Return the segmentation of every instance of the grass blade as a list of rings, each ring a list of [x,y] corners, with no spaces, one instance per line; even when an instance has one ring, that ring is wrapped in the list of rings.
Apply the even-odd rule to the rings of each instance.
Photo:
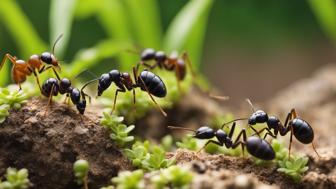
[[[82,72],[84,70],[92,68],[99,61],[104,59],[113,57],[118,55],[126,49],[130,47],[130,43],[124,42],[126,41],[114,40],[106,40],[99,43],[94,47],[87,49],[79,51],[75,56],[74,60],[70,66],[70,68],[65,68],[64,71],[64,75],[71,78]]]
[[[62,42],[58,44],[56,49],[55,50],[58,57],[62,57],[65,51],[69,41],[69,39],[71,32],[72,22],[74,17],[75,7],[77,3],[77,0],[52,0],[50,6],[50,44],[53,45],[53,44],[57,38],[58,37],[63,33]]]
[[[207,22],[207,16],[214,1],[212,0],[192,0],[186,5],[174,19],[169,27],[166,35],[164,40],[164,44],[165,50],[170,51],[176,50],[180,51],[184,49],[189,40],[194,40],[194,42],[189,42],[188,46],[189,48],[194,45],[199,46],[193,48],[193,54],[194,54],[201,50],[201,47],[198,47],[204,43],[202,43],[205,30],[206,20]],[[197,57],[193,57],[194,55],[191,58],[194,64],[194,65],[198,65],[196,63]]]
[[[97,12],[98,21],[99,21],[111,39],[122,40],[131,41],[133,38],[131,31],[131,28],[129,24],[129,21],[126,14],[127,12],[125,8],[120,0],[101,0],[100,3],[101,4],[100,11]],[[121,63],[121,69],[125,70],[129,70],[133,65],[136,60],[135,58],[130,56],[129,54],[127,55],[122,54],[118,56]]]
[[[334,0],[322,0],[324,1],[318,0],[310,0],[309,2],[313,11],[317,18],[323,29],[329,37],[333,39],[336,45],[336,20],[335,22],[336,16],[336,1]]]
[[[1,0],[0,13],[0,19],[4,24],[9,31],[16,43],[18,47],[21,54],[22,58],[26,58],[31,55],[42,51],[46,49],[46,45],[40,38],[35,30],[33,26],[27,18],[23,13],[23,12],[17,4],[16,1],[8,0]]]
[[[132,23],[132,26],[134,26],[135,35],[140,46],[145,47],[149,47],[157,49],[161,48],[161,44],[162,34],[160,19],[158,3],[154,0],[141,0],[143,1],[126,0],[127,11],[128,9]]]

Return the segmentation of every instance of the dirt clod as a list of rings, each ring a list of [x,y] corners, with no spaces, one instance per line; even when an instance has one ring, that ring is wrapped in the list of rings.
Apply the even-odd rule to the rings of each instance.
[[[35,188],[51,188],[55,189],[74,188],[80,188],[74,181],[72,164],[78,159],[85,159],[90,163],[89,182],[90,189],[98,188],[109,183],[110,178],[117,175],[119,170],[124,170],[131,169],[130,163],[114,145],[110,139],[108,131],[101,126],[94,120],[98,120],[97,115],[88,113],[84,116],[80,115],[74,110],[66,105],[55,103],[46,111],[47,101],[39,99],[32,99],[19,111],[12,111],[6,121],[0,125],[0,174],[3,175],[7,167],[26,168],[29,170],[29,178]]]

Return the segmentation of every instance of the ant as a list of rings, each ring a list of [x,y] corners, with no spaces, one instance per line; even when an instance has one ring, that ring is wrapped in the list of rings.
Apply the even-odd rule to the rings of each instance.
[[[59,63],[59,62],[54,55],[54,50],[57,43],[61,38],[64,35],[60,35],[53,44],[52,53],[48,52],[44,52],[40,55],[35,54],[30,57],[27,61],[22,60],[18,60],[17,57],[11,55],[11,54],[7,53],[4,57],[0,65],[0,71],[7,59],[13,64],[11,75],[15,83],[19,85],[19,90],[21,90],[22,89],[21,84],[26,80],[27,76],[29,76],[33,73],[37,83],[42,94],[42,88],[41,88],[37,72],[40,74],[45,71],[51,68],[58,79],[59,79],[58,72],[57,74],[56,68],[59,72],[61,69]]]
[[[267,113],[262,110],[255,111],[254,107],[250,100],[246,98],[246,100],[250,105],[252,109],[253,113],[248,119],[248,123],[249,127],[255,131],[258,136],[261,133],[266,130],[266,133],[263,138],[264,139],[269,135],[274,138],[278,137],[279,132],[281,136],[285,136],[290,131],[290,135],[289,150],[288,157],[290,157],[290,153],[293,133],[297,140],[304,144],[312,144],[313,149],[319,158],[320,157],[316,150],[315,146],[313,142],[314,138],[314,132],[312,128],[309,123],[302,119],[298,117],[295,109],[293,108],[288,114],[285,121],[285,124],[282,124],[278,117],[274,116],[268,116]],[[258,123],[266,123],[267,127],[264,128],[259,131],[252,127]],[[248,118],[243,118],[240,120],[247,119]],[[273,132],[271,131],[273,128]]]
[[[161,78],[157,75],[149,71],[145,70],[141,71],[138,76],[138,70],[139,66],[135,67],[137,68],[133,67],[133,71],[134,83],[129,73],[125,72],[122,73],[118,70],[112,70],[108,73],[102,74],[100,78],[95,79],[88,82],[82,87],[82,91],[86,86],[98,80],[98,96],[101,96],[106,89],[114,82],[117,87],[115,94],[113,108],[111,114],[115,109],[117,96],[119,92],[124,92],[132,90],[133,92],[133,103],[135,104],[136,100],[135,95],[135,88],[139,87],[142,91],[146,91],[156,106],[161,112],[164,116],[168,116],[167,115],[162,108],[158,105],[153,96],[161,98],[165,97],[167,93],[166,87],[164,83]]]
[[[253,156],[260,159],[265,160],[273,160],[275,157],[275,153],[271,145],[265,140],[258,137],[254,136],[247,137],[245,129],[242,129],[238,135],[235,141],[233,141],[232,137],[234,133],[236,122],[232,121],[222,125],[221,129],[215,130],[207,126],[203,126],[196,130],[181,127],[169,126],[167,128],[173,129],[177,129],[190,131],[194,132],[193,137],[199,139],[208,139],[207,143],[197,152],[199,152],[207,146],[208,144],[213,143],[220,146],[224,146],[229,149],[229,148],[234,149],[241,145],[242,151],[244,154],[244,147],[246,146],[248,152]],[[227,135],[223,129],[225,125],[230,123],[233,122],[232,126],[228,135]],[[213,137],[217,137],[217,141],[211,140]],[[243,137],[242,142],[239,138]]]
[[[188,66],[191,72],[193,77],[196,75],[192,68],[191,63],[191,62],[187,53],[185,51],[179,58],[177,53],[175,52],[173,53],[169,56],[167,56],[165,52],[161,51],[155,51],[155,50],[151,48],[147,48],[142,51],[140,64],[145,66],[151,69],[153,69],[158,66],[161,69],[165,69],[169,71],[174,71],[177,79],[179,89],[181,89],[180,84],[179,82],[183,80],[185,78],[187,70],[187,66]],[[147,63],[149,61],[155,61],[155,64],[151,65]]]
[[[85,93],[84,94],[83,89],[79,90],[78,88],[74,88],[71,86],[71,82],[69,79],[65,78],[58,80],[54,78],[49,78],[43,83],[42,88],[42,94],[47,97],[49,97],[48,106],[51,102],[52,98],[52,96],[57,96],[59,92],[61,94],[66,94],[76,106],[76,107],[80,114],[84,114],[86,106],[86,97],[90,97],[88,98],[91,99],[91,97]]]
[[[196,74],[192,68],[192,65],[189,56],[187,52],[183,52],[181,56],[178,56],[178,52],[174,52],[169,56],[168,57],[164,51],[155,51],[154,49],[150,48],[146,48],[141,52],[140,59],[140,65],[143,65],[147,67],[152,70],[153,69],[157,67],[170,71],[174,71],[177,81],[177,83],[179,91],[182,91],[180,83],[186,76],[188,66],[190,70],[193,78],[193,80],[195,80]],[[229,98],[226,96],[221,96],[210,94],[210,92],[205,91],[201,90],[206,94],[210,96],[209,97],[221,100],[226,100]],[[154,61],[155,63],[151,65],[152,64],[148,64],[149,61]]]

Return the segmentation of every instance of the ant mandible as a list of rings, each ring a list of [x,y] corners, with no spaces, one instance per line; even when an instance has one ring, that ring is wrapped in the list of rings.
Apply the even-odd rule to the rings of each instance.
[[[35,54],[30,57],[27,61],[22,60],[18,60],[17,57],[11,55],[11,54],[7,53],[4,57],[0,65],[0,71],[7,59],[13,64],[11,75],[14,82],[18,85],[20,90],[22,89],[21,84],[26,80],[27,76],[29,76],[33,73],[37,83],[42,94],[42,89],[40,85],[39,79],[37,73],[38,72],[39,74],[51,68],[58,79],[60,79],[56,70],[61,70],[59,63],[59,62],[54,55],[54,50],[57,43],[61,38],[64,35],[60,35],[56,40],[54,44],[53,43],[52,53],[48,52],[44,52],[40,55]]]
[[[87,96],[90,100],[92,98],[84,92],[83,89],[80,90],[71,86],[71,82],[69,79],[65,78],[58,80],[54,78],[49,78],[43,83],[42,88],[42,94],[47,97],[49,97],[48,105],[48,107],[52,100],[52,96],[57,96],[59,92],[61,94],[66,94],[67,97],[70,97],[71,100],[76,107],[80,114],[84,114],[86,106],[86,98]]]
[[[254,136],[247,137],[245,129],[242,129],[233,143],[232,137],[234,133],[236,123],[234,120],[228,136],[223,129],[225,125],[232,122],[232,121],[222,125],[221,129],[215,130],[207,126],[203,126],[196,130],[181,127],[167,126],[172,129],[178,129],[190,131],[194,132],[193,137],[199,139],[207,139],[209,140],[198,152],[205,148],[208,144],[213,143],[220,146],[224,146],[229,149],[234,149],[241,145],[242,150],[243,154],[245,145],[247,150],[252,156],[264,160],[273,160],[275,157],[275,153],[271,145],[265,140],[258,137]],[[217,137],[217,141],[211,140],[213,137]],[[241,141],[240,137],[243,137],[243,140]]]
[[[83,86],[82,90],[87,86],[92,83],[98,80],[98,96],[101,96],[106,89],[114,82],[117,87],[114,98],[113,108],[111,114],[115,109],[117,96],[119,92],[124,92],[132,90],[133,92],[133,103],[135,104],[136,100],[135,93],[135,88],[139,87],[142,91],[146,91],[149,96],[156,106],[161,112],[164,116],[168,116],[167,115],[162,108],[158,105],[153,96],[161,98],[165,97],[167,93],[166,87],[164,83],[161,78],[157,75],[149,71],[145,70],[141,71],[138,76],[138,72],[139,66],[135,67],[137,68],[133,67],[133,71],[134,83],[129,73],[126,72],[122,73],[118,70],[112,70],[108,73],[102,74],[100,78],[95,79],[88,82]]]
[[[281,136],[285,136],[290,131],[290,139],[288,156],[290,157],[290,155],[293,133],[297,140],[304,144],[312,144],[313,149],[319,158],[320,157],[316,150],[315,146],[313,142],[314,138],[314,132],[312,128],[309,123],[302,119],[298,117],[296,112],[294,108],[289,112],[286,118],[284,126],[281,122],[278,117],[274,116],[268,116],[267,113],[262,110],[255,111],[254,107],[250,100],[246,99],[250,105],[252,109],[253,113],[248,119],[248,123],[249,127],[255,131],[258,136],[261,133],[266,130],[266,133],[263,138],[264,139],[269,135],[274,138],[276,138],[279,132]],[[258,123],[266,123],[267,127],[264,128],[259,131],[252,127]],[[246,119],[245,117],[241,119]],[[271,131],[273,128],[273,132]]]

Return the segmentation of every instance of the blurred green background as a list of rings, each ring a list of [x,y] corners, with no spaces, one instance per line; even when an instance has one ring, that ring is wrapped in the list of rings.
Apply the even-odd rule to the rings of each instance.
[[[222,93],[231,97],[230,105],[240,104],[246,96],[256,101],[264,101],[286,86],[299,79],[308,76],[322,65],[335,62],[336,56],[336,0],[318,0],[300,1],[285,0],[281,1],[269,0],[246,1],[242,0],[231,1],[227,0],[196,0],[192,1],[180,0],[176,1],[152,0],[137,1],[133,0],[53,0],[49,1],[45,0],[0,0],[0,54],[1,58],[8,52],[25,60],[33,53],[39,53],[50,50],[53,42],[61,32],[65,35],[58,45],[56,55],[61,60],[63,65],[70,63],[77,66],[70,66],[66,69],[64,74],[73,76],[87,67],[98,75],[116,67],[127,71],[137,60],[137,56],[128,50],[139,50],[144,47],[152,47],[169,51],[173,49],[190,52],[194,67],[206,76],[215,87],[219,89]],[[1,85],[8,83],[9,74],[4,70],[0,70]]]

